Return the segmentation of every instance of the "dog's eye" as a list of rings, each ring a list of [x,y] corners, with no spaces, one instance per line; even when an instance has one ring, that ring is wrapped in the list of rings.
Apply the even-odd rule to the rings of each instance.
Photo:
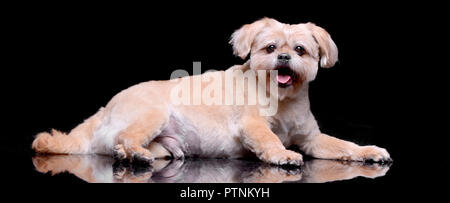
[[[306,51],[305,50],[302,46],[297,46],[296,45],[295,50],[301,57],[304,53],[305,54]]]
[[[269,53],[272,53],[276,48],[276,46],[274,45],[270,45],[266,47],[266,51]]]

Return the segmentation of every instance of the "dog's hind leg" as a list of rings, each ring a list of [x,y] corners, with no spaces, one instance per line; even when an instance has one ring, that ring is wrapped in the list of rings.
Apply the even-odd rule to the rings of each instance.
[[[122,147],[126,157],[128,157],[133,162],[138,162],[151,163],[155,160],[155,155],[150,152],[146,147],[155,137],[159,135],[166,126],[168,119],[167,113],[162,111],[154,110],[142,114],[133,122],[129,126],[119,133],[118,138],[118,147],[116,144],[115,151],[121,147]]]
[[[163,159],[165,158],[172,157],[171,153],[161,144],[157,142],[153,141],[144,148],[148,149],[153,156],[153,157],[157,159],[159,158]],[[122,160],[127,158],[127,154],[123,145],[122,144],[118,144],[114,146],[113,154],[114,158],[118,160]]]

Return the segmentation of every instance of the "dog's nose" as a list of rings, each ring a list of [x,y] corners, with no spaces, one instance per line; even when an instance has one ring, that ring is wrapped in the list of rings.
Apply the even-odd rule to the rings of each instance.
[[[281,62],[286,63],[291,59],[290,55],[286,53],[283,53],[278,55],[278,60]]]

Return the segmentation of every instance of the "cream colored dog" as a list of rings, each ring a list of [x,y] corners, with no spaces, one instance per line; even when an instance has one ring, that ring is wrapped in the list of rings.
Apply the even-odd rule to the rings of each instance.
[[[279,70],[275,79],[278,85],[277,113],[271,116],[260,116],[261,105],[174,105],[171,101],[170,91],[179,83],[173,80],[165,81],[150,81],[133,86],[117,94],[107,105],[74,129],[67,135],[53,129],[52,134],[45,132],[38,134],[31,147],[40,153],[82,154],[93,153],[114,155],[118,159],[128,159],[135,161],[150,163],[156,158],[170,156],[174,158],[181,158],[185,156],[216,157],[227,157],[234,158],[255,155],[262,161],[278,165],[287,164],[302,165],[302,155],[286,149],[285,146],[296,145],[307,154],[317,158],[362,161],[366,160],[383,161],[390,160],[390,156],[385,149],[374,146],[359,146],[351,142],[341,140],[321,133],[314,117],[310,111],[308,93],[308,83],[315,78],[319,65],[325,68],[332,67],[337,60],[338,50],[328,33],[323,29],[311,23],[290,25],[281,23],[273,19],[264,18],[251,24],[245,25],[234,33],[230,42],[233,46],[234,53],[244,59],[250,53],[250,59],[243,65],[237,65],[225,71],[210,72],[202,75],[223,77],[231,71],[240,70],[244,71]],[[245,95],[249,95],[255,90],[249,87],[243,90]],[[232,96],[238,92],[224,91],[224,95]],[[194,81],[201,74],[187,78]],[[202,89],[208,83],[202,81]]]

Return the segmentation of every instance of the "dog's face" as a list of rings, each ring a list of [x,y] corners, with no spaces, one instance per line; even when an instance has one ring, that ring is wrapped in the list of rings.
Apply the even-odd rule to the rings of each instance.
[[[280,89],[285,89],[282,91],[295,91],[302,83],[313,81],[317,73],[319,61],[321,66],[326,68],[331,67],[336,63],[338,56],[338,51],[336,46],[327,32],[323,29],[311,23],[290,25],[281,23],[273,19],[268,18],[264,18],[251,24],[245,25],[233,34],[230,42],[233,46],[234,54],[244,59],[250,52],[250,68],[256,70],[278,70],[277,82]]]

